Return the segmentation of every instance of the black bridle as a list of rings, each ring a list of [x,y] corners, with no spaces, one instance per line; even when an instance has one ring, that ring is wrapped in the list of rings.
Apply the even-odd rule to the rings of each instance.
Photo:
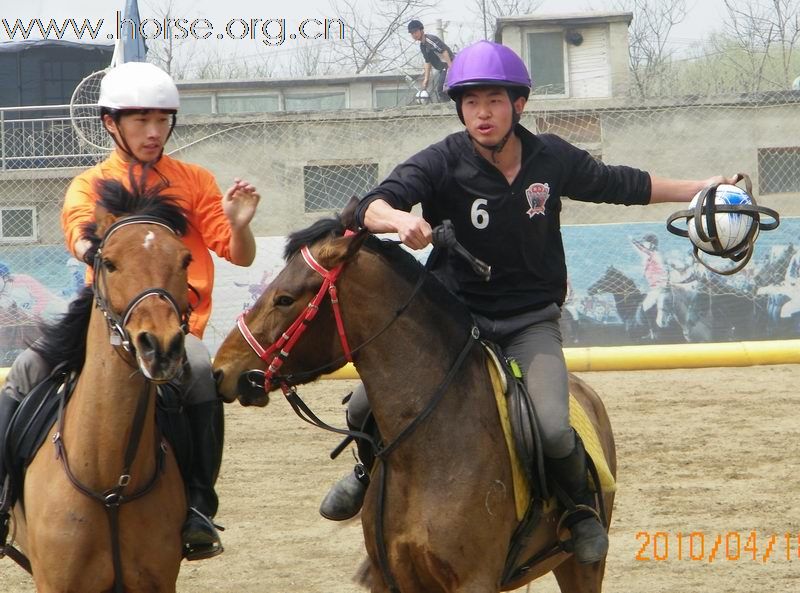
[[[155,470],[143,487],[130,494],[123,493],[131,480],[131,469],[142,435],[150,394],[154,384],[162,383],[172,379],[154,380],[143,373],[144,383],[137,405],[128,442],[125,451],[122,470],[116,484],[103,492],[97,492],[79,480],[70,467],[63,437],[65,420],[64,413],[67,397],[66,388],[61,388],[57,430],[53,437],[53,443],[68,479],[79,492],[103,505],[106,511],[111,538],[112,560],[115,574],[113,593],[124,593],[124,588],[119,533],[119,507],[123,504],[143,497],[154,488],[163,470],[167,445],[160,433],[156,431],[156,465]],[[176,299],[163,288],[149,288],[134,296],[121,314],[114,313],[108,300],[107,271],[103,261],[103,249],[110,238],[119,229],[136,224],[158,225],[176,234],[175,230],[160,218],[142,215],[133,215],[116,220],[107,230],[95,254],[93,266],[94,273],[93,286],[96,306],[104,316],[108,327],[110,343],[127,364],[141,372],[135,362],[135,350],[126,326],[135,308],[149,297],[157,297],[169,303],[180,321],[182,332],[187,333],[190,308],[182,313]]]
[[[106,297],[107,291],[107,272],[103,259],[103,249],[111,236],[119,229],[136,224],[148,224],[160,226],[175,234],[175,230],[163,220],[154,216],[137,215],[122,218],[114,222],[107,230],[94,256],[93,267],[94,274],[93,283],[93,289],[97,308],[101,311],[108,325],[110,337],[110,343],[116,348],[120,347],[127,353],[133,354],[134,350],[126,326],[135,307],[148,298],[156,296],[169,303],[178,317],[181,321],[181,328],[184,333],[188,333],[188,322],[191,312],[189,308],[182,313],[174,297],[166,290],[159,288],[150,288],[143,291],[133,297],[121,315],[116,314],[112,309]]]

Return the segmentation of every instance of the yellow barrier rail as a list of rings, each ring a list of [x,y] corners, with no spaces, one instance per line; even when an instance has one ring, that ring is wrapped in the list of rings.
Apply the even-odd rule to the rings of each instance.
[[[608,371],[658,370],[665,369],[722,367],[788,364],[800,364],[800,340],[763,341],[695,344],[650,345],[574,348],[564,348],[568,369],[575,372]],[[358,379],[357,371],[350,363],[322,379]],[[0,382],[4,381],[9,369],[0,367]]]
[[[650,345],[574,348],[564,348],[568,370],[575,372],[602,371],[654,370],[684,368],[695,368],[789,364],[800,364],[800,340],[777,340],[769,341],[695,344]],[[358,374],[350,364],[323,378],[338,379],[358,379]]]

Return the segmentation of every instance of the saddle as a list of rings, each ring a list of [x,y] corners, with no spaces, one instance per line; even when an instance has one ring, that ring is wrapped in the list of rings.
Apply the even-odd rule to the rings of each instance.
[[[515,361],[506,359],[500,348],[494,343],[483,341],[483,345],[489,359],[488,366],[511,463],[517,519],[519,523],[512,537],[508,552],[502,580],[505,585],[512,582],[541,560],[561,550],[556,547],[519,564],[519,557],[547,507],[556,504],[556,498],[568,508],[575,505],[568,498],[562,499],[563,491],[556,488],[553,496],[549,493],[542,446],[533,402],[527,390],[521,371]],[[595,429],[586,413],[571,394],[569,400],[570,423],[579,438],[585,446],[590,479],[598,490],[609,492],[616,490],[614,480],[606,461]]]
[[[48,378],[36,386],[22,401],[13,416],[0,451],[4,455],[9,481],[5,499],[0,502],[0,517],[14,506],[24,488],[25,470],[49,434],[58,417],[59,408],[66,405],[77,382],[78,374],[62,365],[55,368]],[[192,450],[188,421],[182,411],[182,395],[178,387],[168,383],[157,385],[158,395],[156,402],[157,425],[170,444],[176,456],[184,481],[191,461]]]

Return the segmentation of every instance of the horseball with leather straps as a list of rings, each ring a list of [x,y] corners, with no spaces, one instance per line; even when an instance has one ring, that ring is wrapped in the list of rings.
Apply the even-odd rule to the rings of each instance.
[[[722,184],[713,184],[703,189],[694,196],[688,209],[674,213],[667,219],[667,229],[673,234],[689,238],[693,245],[693,253],[696,260],[715,273],[729,275],[740,271],[752,257],[755,241],[760,231],[774,230],[779,224],[779,214],[774,210],[762,206],[758,206],[752,192],[752,185],[749,176],[739,173],[738,178],[745,181],[745,191],[736,185]],[[700,255],[701,250],[705,254],[731,260],[736,264],[729,268],[720,268],[713,266]],[[679,228],[674,224],[676,220],[683,218],[686,223],[686,229]],[[771,221],[762,221],[762,216],[771,217]]]

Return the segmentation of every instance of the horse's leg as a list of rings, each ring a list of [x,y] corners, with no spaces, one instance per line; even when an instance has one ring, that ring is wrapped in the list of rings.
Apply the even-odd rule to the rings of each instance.
[[[602,589],[602,584],[605,568],[605,559],[599,562],[592,564],[579,564],[573,555],[552,570],[562,593],[600,593]]]
[[[393,576],[399,590],[405,593],[496,593],[500,590],[487,571],[473,571],[471,576],[467,576],[468,582],[460,583],[457,574],[464,576],[463,568],[451,566],[429,553],[423,552],[422,557],[414,553],[418,546],[401,546],[405,570],[395,572]],[[370,586],[370,593],[390,593],[390,589],[377,562],[368,562],[369,566],[362,565],[354,579],[361,586]],[[415,556],[421,570],[416,569],[411,556]]]

